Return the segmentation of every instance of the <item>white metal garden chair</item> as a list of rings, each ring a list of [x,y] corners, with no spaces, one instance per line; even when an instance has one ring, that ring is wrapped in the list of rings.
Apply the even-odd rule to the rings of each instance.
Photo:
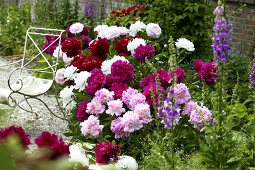
[[[21,66],[12,71],[8,79],[8,83],[9,89],[0,88],[0,101],[7,103],[15,107],[18,107],[23,110],[34,113],[38,116],[33,110],[32,106],[29,102],[30,99],[34,99],[41,103],[48,109],[50,113],[59,118],[66,120],[64,113],[63,117],[56,114],[51,110],[43,100],[38,97],[44,94],[52,87],[58,63],[58,57],[53,62],[49,60],[49,57],[45,56],[44,52],[49,48],[57,41],[59,46],[61,43],[62,34],[66,31],[65,30],[51,29],[42,28],[30,27],[26,33],[24,49],[23,58],[17,62],[12,63],[5,66],[14,64],[21,63]],[[47,36],[53,36],[57,38],[46,47],[42,50],[38,45],[36,39],[39,35],[40,38]],[[37,63],[38,61],[46,63],[47,66],[39,69],[30,66]],[[36,55],[30,56],[28,52],[32,46],[27,44],[32,43],[32,45],[37,51]],[[35,73],[42,73],[47,75],[47,78],[34,77]],[[15,99],[15,95],[21,95],[23,99],[18,101]],[[24,108],[21,104],[22,102],[26,102],[28,107]]]

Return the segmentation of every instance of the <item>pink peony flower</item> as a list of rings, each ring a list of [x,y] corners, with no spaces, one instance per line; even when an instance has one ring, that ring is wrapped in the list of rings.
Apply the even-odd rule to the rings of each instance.
[[[56,71],[55,80],[57,83],[63,85],[65,82],[64,74],[65,72],[65,68],[60,68],[62,69],[59,69]]]
[[[87,107],[86,112],[90,114],[96,114],[97,116],[105,111],[105,105],[102,104],[101,101],[99,101],[95,99],[94,99],[92,100],[91,101],[91,102],[87,104]]]
[[[148,104],[140,103],[141,104],[137,104],[134,109],[134,113],[138,115],[140,120],[145,124],[146,124],[152,121],[152,118],[150,112],[151,114],[150,110],[150,106]]]
[[[129,102],[128,105],[131,110],[134,110],[136,106],[136,105],[141,104],[145,104],[146,102],[146,98],[142,93],[139,93],[135,94],[131,96],[129,97],[131,97]]]
[[[126,126],[122,123],[122,118],[116,118],[118,119],[114,119],[111,124],[111,131],[115,134],[115,138],[117,139],[125,137],[128,137],[129,135],[129,133],[124,131],[124,127]]]
[[[108,89],[103,88],[99,90],[95,93],[95,97],[94,99],[100,103],[103,104],[105,104],[109,101],[113,100],[114,92],[108,90]]]
[[[102,125],[100,125],[99,119],[93,115],[90,115],[89,118],[80,124],[81,127],[81,131],[84,136],[89,135],[91,135],[95,137],[98,137],[104,126]]]
[[[161,34],[162,33],[161,29],[158,24],[153,23],[149,23],[146,27],[146,31],[147,35],[153,38],[158,38]]]
[[[129,111],[127,112],[123,115],[122,122],[124,126],[124,131],[127,132],[131,133],[142,128],[143,126],[143,122],[144,121],[140,120],[139,115],[135,114],[133,111]]]
[[[112,115],[112,116],[114,115],[119,116],[123,113],[125,112],[125,108],[123,108],[123,104],[121,100],[119,99],[115,100],[113,100],[108,102],[107,104],[109,108],[110,109],[106,110],[106,113]]]
[[[132,99],[132,97],[130,96],[132,96],[139,93],[138,90],[134,89],[130,87],[128,89],[122,93],[122,100],[127,106]]]
[[[179,84],[177,84],[174,88],[174,93],[173,95],[175,99],[176,104],[184,104],[189,101],[191,97],[187,87],[185,84],[181,83]]]

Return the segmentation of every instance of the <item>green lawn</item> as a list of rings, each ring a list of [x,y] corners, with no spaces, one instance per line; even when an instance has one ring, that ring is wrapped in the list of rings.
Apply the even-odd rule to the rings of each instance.
[[[4,108],[0,108],[0,128],[5,126],[7,123],[7,121],[9,117],[10,109]]]

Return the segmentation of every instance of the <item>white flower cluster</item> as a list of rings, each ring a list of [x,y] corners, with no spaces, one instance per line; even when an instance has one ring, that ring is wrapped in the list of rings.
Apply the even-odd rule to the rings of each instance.
[[[84,90],[87,84],[87,79],[90,77],[91,73],[86,71],[83,71],[77,74],[77,75],[74,79],[75,85],[74,87],[80,91]]]
[[[84,27],[84,25],[80,23],[75,23],[71,25],[69,29],[71,33],[76,34],[78,34],[82,32]]]
[[[119,37],[121,35],[125,35],[129,33],[129,30],[125,27],[112,26],[108,27],[107,25],[98,25],[98,26],[94,28],[94,32],[95,30],[98,34],[97,38],[98,37],[105,38],[109,40],[113,40],[115,38]]]
[[[181,38],[177,39],[177,43],[176,41],[175,44],[178,49],[182,48],[186,49],[186,50],[191,52],[195,50],[194,45],[192,42],[185,38]]]
[[[106,25],[98,25],[98,26],[94,28],[94,31],[98,33],[98,35],[97,37],[105,38],[109,40],[113,40],[113,39],[118,37],[121,35],[125,35],[129,34],[130,36],[135,37],[139,31],[140,32],[147,30],[146,31],[147,35],[152,38],[158,38],[161,34],[162,33],[161,29],[158,24],[152,23],[150,23],[147,25],[140,21],[136,21],[135,23],[130,25],[129,29],[125,28],[127,27],[110,26],[110,27]]]
[[[115,55],[112,59],[106,60],[102,63],[101,69],[104,74],[107,75],[111,74],[111,65],[116,61],[120,60],[129,62],[126,58],[121,56]]]
[[[129,29],[129,35],[134,37],[136,36],[138,32],[146,30],[147,35],[152,38],[158,38],[161,34],[162,33],[161,29],[158,24],[152,23],[148,23],[150,24],[146,25],[142,22],[140,21],[136,21],[133,25],[132,23]]]
[[[69,88],[68,86],[66,87],[60,91],[60,98],[62,99],[63,105],[63,106],[68,112],[72,110],[72,109],[76,104],[76,103],[72,98],[72,97],[74,94],[73,92],[74,86],[70,86]]]

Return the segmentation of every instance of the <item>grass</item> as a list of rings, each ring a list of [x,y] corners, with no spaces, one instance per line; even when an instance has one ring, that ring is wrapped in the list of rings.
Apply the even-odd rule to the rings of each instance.
[[[0,108],[0,128],[4,127],[8,124],[8,120],[9,116],[11,110],[7,108]]]

